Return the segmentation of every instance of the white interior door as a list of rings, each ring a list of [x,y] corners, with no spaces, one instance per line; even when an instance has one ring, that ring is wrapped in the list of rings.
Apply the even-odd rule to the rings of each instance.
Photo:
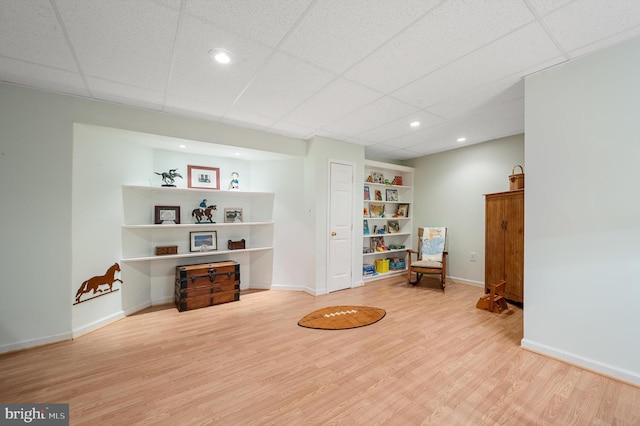
[[[354,170],[353,165],[331,162],[330,167],[330,177],[329,226],[328,280],[327,287],[329,292],[350,288],[352,275],[353,213],[353,176]]]

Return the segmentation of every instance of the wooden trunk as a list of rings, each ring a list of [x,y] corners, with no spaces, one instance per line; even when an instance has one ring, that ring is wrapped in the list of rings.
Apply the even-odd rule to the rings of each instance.
[[[218,304],[236,301],[240,300],[240,278],[239,263],[232,261],[217,262],[191,265],[176,266],[175,295],[175,304],[180,312]]]
[[[498,283],[503,280],[507,282],[504,297],[509,300],[517,302],[523,302],[524,248],[524,189],[486,195],[485,240],[485,290],[487,291],[489,285]]]

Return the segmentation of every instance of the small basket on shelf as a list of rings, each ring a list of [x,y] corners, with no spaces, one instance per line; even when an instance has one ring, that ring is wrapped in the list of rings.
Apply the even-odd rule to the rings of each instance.
[[[518,190],[524,188],[524,171],[522,165],[517,165],[512,168],[512,173],[509,177],[510,186],[510,190]],[[521,173],[516,173],[516,168],[520,168]]]

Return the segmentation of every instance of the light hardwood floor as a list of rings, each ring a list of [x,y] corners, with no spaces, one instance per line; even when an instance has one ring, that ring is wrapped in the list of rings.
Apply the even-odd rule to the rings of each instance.
[[[484,425],[505,424],[512,425],[545,424],[568,425],[640,425],[640,389],[519,348],[523,332],[523,310],[511,305],[508,312],[498,315],[474,308],[482,289],[452,282],[443,295],[434,279],[412,288],[402,276],[368,283],[364,286],[316,297],[301,292],[265,291],[243,294],[239,302],[180,313],[171,306],[154,307],[71,341],[0,355],[0,403],[69,403],[71,424],[102,425],[377,425]],[[343,304],[366,305],[386,309],[387,316],[371,326],[341,331],[313,330],[297,326],[297,321],[309,312],[326,306]]]

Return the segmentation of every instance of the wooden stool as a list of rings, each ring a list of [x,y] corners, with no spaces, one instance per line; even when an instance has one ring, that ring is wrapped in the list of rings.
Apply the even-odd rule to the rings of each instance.
[[[500,313],[504,310],[508,309],[507,303],[504,297],[504,293],[506,285],[506,283],[504,280],[497,284],[488,285],[490,292],[489,294],[486,294],[479,299],[476,305],[477,309],[485,309],[495,313]]]

